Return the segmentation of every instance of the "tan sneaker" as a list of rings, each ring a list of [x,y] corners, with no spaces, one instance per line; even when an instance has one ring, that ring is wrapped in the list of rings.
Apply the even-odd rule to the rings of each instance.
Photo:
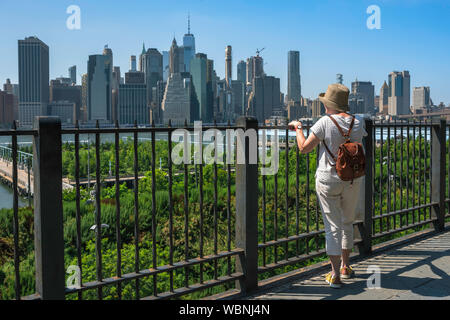
[[[350,267],[346,267],[340,268],[340,277],[344,279],[349,279],[354,277],[355,273],[351,267],[349,266]]]
[[[335,289],[341,288],[342,284],[342,283],[339,276],[332,276],[332,274],[331,272],[327,274],[326,273],[325,280],[329,285],[332,288],[337,288]]]

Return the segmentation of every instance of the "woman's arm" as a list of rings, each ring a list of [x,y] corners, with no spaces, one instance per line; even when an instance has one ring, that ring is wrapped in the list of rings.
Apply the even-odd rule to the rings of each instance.
[[[303,154],[308,153],[314,150],[314,149],[320,142],[320,140],[316,137],[314,133],[310,134],[307,139],[305,137],[303,131],[301,122],[297,121],[293,121],[288,125],[291,127],[295,128],[298,147],[301,153]]]

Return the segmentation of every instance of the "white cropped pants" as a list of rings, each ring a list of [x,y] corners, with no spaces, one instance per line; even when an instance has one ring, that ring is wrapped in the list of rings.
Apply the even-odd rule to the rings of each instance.
[[[353,225],[355,218],[356,209],[359,199],[363,178],[355,179],[351,185],[351,181],[345,181],[334,179],[325,179],[316,177],[316,191],[321,209],[325,229],[326,249],[327,255],[341,255],[343,249],[353,249]]]

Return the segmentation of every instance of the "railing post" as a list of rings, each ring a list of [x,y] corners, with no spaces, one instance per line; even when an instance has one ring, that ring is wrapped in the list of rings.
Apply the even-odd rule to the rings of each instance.
[[[445,194],[446,162],[446,123],[445,119],[441,119],[439,125],[432,125],[432,152],[431,169],[432,173],[431,182],[431,200],[438,203],[438,205],[433,205],[431,209],[433,217],[437,219],[433,223],[436,231],[443,231],[445,224]]]
[[[258,288],[258,275],[257,271],[258,265],[258,229],[257,225],[258,203],[258,164],[249,164],[250,153],[258,151],[257,145],[250,145],[249,138],[245,137],[245,142],[244,146],[245,152],[245,164],[236,161],[236,234],[235,239],[236,243],[236,247],[244,249],[244,256],[236,260],[236,271],[244,273],[244,279],[236,283],[236,287],[244,293],[248,293]],[[236,125],[243,128],[245,132],[251,133],[251,130],[255,130],[255,134],[258,135],[258,123],[255,117],[243,117],[237,119]]]
[[[374,167],[374,130],[373,121],[369,119],[365,119],[365,128],[368,135],[364,139],[364,145],[366,161],[364,184],[364,208],[363,225],[359,229],[362,240],[358,247],[359,253],[365,255],[372,253],[372,221],[373,207],[374,171],[373,173]]]
[[[57,117],[35,117],[34,122],[34,128],[38,132],[33,138],[33,163],[34,185],[34,221],[35,243],[36,273],[36,291],[42,300],[65,299],[65,279],[62,199],[62,166],[61,143],[61,120]]]

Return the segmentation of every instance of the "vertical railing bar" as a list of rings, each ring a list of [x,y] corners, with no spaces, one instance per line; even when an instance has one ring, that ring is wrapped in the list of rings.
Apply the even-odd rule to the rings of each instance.
[[[295,138],[294,142],[296,153],[296,197],[295,201],[296,219],[296,235],[299,235],[300,232],[299,227],[299,149],[297,146],[297,142]],[[299,256],[299,240],[296,240],[296,255]]]
[[[319,201],[317,196],[316,198],[316,206],[315,215],[316,227],[316,231],[319,231],[319,205],[320,207]],[[319,163],[319,144],[316,148],[316,170],[317,170]],[[319,238],[317,234],[315,236],[316,247],[316,251],[319,251]]]
[[[430,156],[429,165],[427,166],[428,170],[428,175],[429,193],[429,203],[433,202],[432,201],[432,164],[431,166],[433,159],[432,140],[432,120],[430,120],[429,123],[429,154]],[[428,208],[429,212],[429,219],[433,218],[432,217],[432,208],[430,207]]]
[[[169,131],[168,132],[168,185],[169,207],[169,264],[173,266],[173,197],[172,190],[173,186],[172,165],[172,142],[171,119],[169,119],[168,124]],[[169,273],[170,287],[170,292],[174,292],[173,281],[173,270],[171,269]]]
[[[423,121],[424,126],[423,129],[423,204],[427,203],[427,121],[425,118]],[[423,208],[423,220],[426,220],[427,216],[426,218],[427,210]]]
[[[422,121],[420,118],[419,123],[419,145],[418,150],[419,152],[418,161],[418,205],[420,206],[422,202],[421,199],[421,193],[422,173],[421,171],[422,167],[421,163],[422,157],[422,130]],[[422,221],[421,212],[420,208],[418,211],[418,218],[419,222]]]
[[[391,141],[390,129],[392,121],[391,123],[390,121],[387,130],[387,177],[388,177],[387,181],[388,185],[387,196],[387,212],[390,213],[391,211],[391,147],[390,149]],[[389,231],[391,226],[390,216],[386,217],[386,231]]]
[[[231,165],[228,161],[227,164],[227,250],[231,252]],[[230,276],[232,271],[231,266],[231,257],[228,257],[227,260],[228,275]],[[228,148],[228,144],[232,145],[232,142],[229,140],[227,140],[227,146]],[[230,162],[231,160],[232,152],[230,156],[229,154]],[[230,121],[228,121],[228,126],[230,126]],[[226,149],[227,153],[230,149]],[[258,139],[258,134],[257,137]]]
[[[18,207],[18,181],[17,158],[17,135],[13,133],[12,137],[12,150],[13,190],[13,226],[14,248],[14,259],[15,281],[15,297],[17,301],[21,299],[20,270],[19,244],[19,230]],[[13,121],[13,130],[16,131],[16,121]]]
[[[394,163],[393,184],[393,210],[396,211],[397,209],[397,121],[395,118],[394,123]],[[396,225],[397,215],[393,215],[393,227],[394,231],[396,229]]]
[[[236,211],[235,239],[236,247],[243,249],[243,255],[236,256],[236,272],[242,272],[244,276],[241,280],[236,281],[236,288],[245,294],[258,288],[258,192],[258,164],[253,162],[256,157],[254,153],[252,155],[252,148],[256,147],[257,139],[253,140],[251,136],[244,137],[240,141],[244,143],[236,145],[243,152],[245,161],[236,161],[236,202],[235,200]],[[236,122],[237,126],[243,127],[245,131],[250,130],[257,134],[258,130],[258,122],[256,118],[248,116],[242,116],[237,118]]]
[[[306,191],[307,189],[306,198],[306,233],[309,233],[310,215],[310,155],[308,152],[306,155]],[[306,254],[309,254],[309,245],[308,238],[305,238],[306,246]],[[307,128],[307,136],[309,136],[310,125]]]
[[[288,238],[289,236],[289,213],[288,209],[289,203],[289,129],[286,129],[285,134],[285,237]],[[288,260],[288,242],[286,242],[285,245],[285,260]]]
[[[102,232],[101,227],[101,197],[100,190],[101,192],[100,184],[101,180],[100,179],[100,135],[98,131],[95,134],[96,170],[96,190],[95,195],[96,199],[96,230],[95,228],[96,236],[96,247],[97,277],[97,281],[102,281],[102,261],[101,240],[101,236]],[[99,300],[102,300],[102,288],[103,287],[99,286],[97,292]],[[97,119],[96,124],[96,128],[99,129],[99,122]]]
[[[156,158],[155,147],[156,143],[155,132],[153,129],[151,132],[151,147],[152,159],[151,163],[152,181],[152,256],[153,268],[156,269],[158,264],[157,259],[157,242],[156,233],[157,227],[156,229],[157,224],[156,217],[157,213],[156,212],[156,177],[155,166]],[[157,287],[157,274],[153,274],[153,292],[154,296],[158,296]],[[155,128],[155,123],[153,119],[151,124],[152,128]]]
[[[401,210],[404,209],[403,202],[403,148],[404,144],[403,133],[403,120],[400,126],[401,141],[400,146],[401,150],[400,157],[400,208]],[[404,226],[403,225],[403,219],[404,215],[402,213],[400,216],[400,227]]]
[[[413,166],[412,185],[412,206],[414,207],[416,204],[416,198],[415,200],[416,192],[416,140],[415,131],[416,133],[415,127],[416,129],[415,123],[413,123],[413,151],[412,162]],[[415,209],[412,213],[412,223],[414,224],[416,220],[416,211]]]
[[[28,201],[28,207],[31,208],[32,206],[31,188],[31,162],[30,157],[28,157],[26,158],[27,164],[27,173],[28,191],[28,197],[27,195]]]
[[[274,226],[274,241],[278,240],[278,214],[277,216],[278,208],[278,173],[277,171],[274,175]],[[277,263],[278,259],[278,253],[277,246],[275,243],[274,248],[274,262]],[[277,120],[275,120],[275,126],[277,126]],[[275,142],[271,140],[271,145]]]
[[[77,255],[77,259],[79,270],[79,275],[80,285],[82,285],[82,263],[81,248],[82,244],[81,235],[81,224],[80,201],[80,172],[79,149],[79,133],[77,132],[74,137],[75,147],[75,179],[76,187],[75,185],[76,193],[76,230],[77,234],[76,237]],[[80,290],[78,293],[78,300],[82,300],[82,293]],[[76,124],[76,129],[79,130],[79,123],[77,119]]]
[[[184,165],[184,201],[185,227],[184,225],[185,233],[185,260],[188,261],[189,259],[189,253],[188,249],[189,241],[189,228],[188,224],[189,220],[189,212],[188,185],[189,181],[188,172],[188,165],[186,162]],[[185,267],[185,288],[189,287],[189,267]],[[188,138],[190,142],[190,135],[186,134],[185,133],[184,140],[185,142]],[[185,127],[187,127],[187,120],[185,120]]]
[[[263,240],[262,238],[263,243],[266,243],[267,239],[266,238],[266,188],[266,175],[262,175],[262,220],[263,218],[262,234]],[[264,166],[265,160],[266,150],[267,138],[267,134],[265,129],[262,133],[264,138],[264,142],[266,142],[261,144],[262,152],[262,166]],[[263,247],[262,251],[263,255],[263,266],[266,266],[266,247]]]
[[[138,178],[138,134],[136,130],[133,134],[134,156],[134,234],[135,256],[135,272],[138,273],[140,269],[139,244],[140,231],[139,228],[139,202],[138,193],[139,189]],[[135,294],[136,300],[140,299],[140,286],[139,279],[136,279],[135,284]],[[137,128],[137,122],[135,119],[134,123],[134,127]]]
[[[409,170],[410,164],[410,133],[409,118],[407,121],[407,162],[406,171],[407,169],[406,178],[406,208],[409,208],[409,200],[410,202],[409,195],[409,191],[410,187],[409,182],[410,184],[409,178],[409,174],[410,174]],[[410,224],[409,223],[409,211],[406,215],[406,225]]]
[[[375,186],[376,166],[376,130],[375,121],[372,121],[372,151],[371,149],[372,157],[372,176],[373,180],[372,185],[372,210],[371,214],[372,220],[369,227],[371,226],[372,230],[371,236],[375,234],[375,225],[373,222],[373,217],[376,215],[375,208],[376,197],[375,192]]]
[[[204,238],[203,231],[203,165],[201,160],[200,164],[195,164],[196,167],[199,166],[199,208],[200,222],[199,220],[200,235],[199,250],[200,258],[203,258],[203,236]],[[203,152],[202,139],[202,135],[203,131],[201,131],[200,136],[198,142],[199,142],[200,146],[199,145],[200,153],[199,158],[203,160],[202,150]],[[203,283],[203,263],[200,263],[200,283]],[[196,161],[197,157],[193,160]]]
[[[218,189],[217,182],[218,178],[217,171],[217,163],[218,159],[217,154],[218,154],[217,145],[217,131],[214,131],[214,140],[215,160],[213,165],[214,173],[213,179],[214,187],[214,203],[213,210],[214,218],[213,216],[214,222],[214,254],[217,255],[218,251],[218,222],[217,215],[218,207],[217,209],[218,203]],[[214,279],[217,279],[218,275],[218,268],[217,259],[214,259]],[[214,127],[218,126],[217,125],[216,120],[214,120]]]
[[[120,174],[119,169],[120,171],[120,159],[119,152],[120,140],[118,129],[114,134],[115,136],[115,189],[116,211],[116,239],[117,251],[116,274],[118,278],[122,277],[121,266],[122,261],[121,252],[122,247],[121,240],[120,215]],[[119,282],[117,285],[117,292],[119,300],[123,299],[122,298],[122,284]],[[115,128],[119,129],[119,123],[117,119],[115,122]]]
[[[380,158],[379,162],[380,170],[379,193],[379,211],[380,217],[383,213],[383,189],[384,191],[383,184],[383,146],[384,144],[383,139],[384,129],[382,125],[383,121],[381,119],[380,124]],[[380,232],[383,232],[383,219],[379,219]],[[374,229],[374,233],[375,235],[375,231]]]

